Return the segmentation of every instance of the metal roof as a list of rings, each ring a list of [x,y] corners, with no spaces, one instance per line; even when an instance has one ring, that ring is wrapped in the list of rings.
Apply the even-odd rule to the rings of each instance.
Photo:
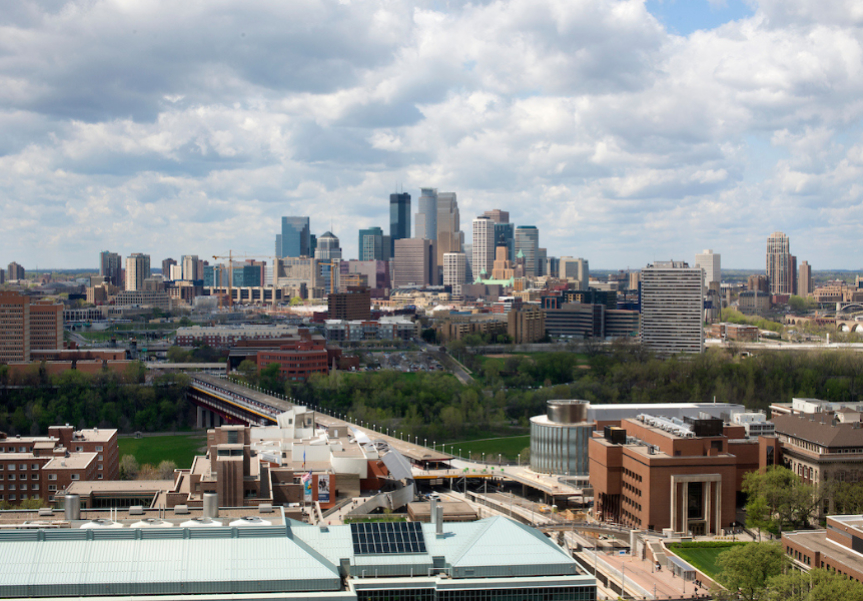
[[[340,591],[342,570],[358,578],[376,578],[429,575],[432,568],[455,578],[485,578],[567,576],[578,574],[577,563],[565,552],[539,532],[502,516],[473,522],[445,523],[441,535],[436,534],[436,524],[421,524],[426,553],[355,554],[350,526],[316,527],[289,520],[286,526],[263,527],[66,529],[0,531],[0,597],[153,595]]]

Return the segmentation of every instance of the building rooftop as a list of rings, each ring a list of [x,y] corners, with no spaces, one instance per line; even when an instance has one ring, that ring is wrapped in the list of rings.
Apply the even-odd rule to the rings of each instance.
[[[446,573],[447,581],[506,578],[551,577],[571,585],[593,586],[593,576],[581,576],[577,562],[540,532],[503,516],[472,522],[443,524],[444,534],[436,535],[436,524],[380,523],[319,527],[292,521],[280,526],[247,526],[196,528],[135,528],[127,527],[0,531],[0,554],[9,559],[0,565],[0,597],[66,596],[94,596],[250,593],[318,593],[344,591],[341,574],[345,570],[357,585],[387,584],[387,578],[430,578]]]
[[[61,470],[65,469],[74,470],[84,469],[90,464],[95,461],[98,455],[97,453],[91,453],[80,452],[73,453],[68,457],[56,457],[52,459],[44,465],[43,469],[48,470]]]
[[[817,445],[830,448],[841,447],[863,447],[863,428],[859,422],[847,423],[833,423],[832,415],[828,414],[811,415],[813,414],[799,415],[785,414],[787,415],[776,415],[773,419],[777,434],[798,438]]]

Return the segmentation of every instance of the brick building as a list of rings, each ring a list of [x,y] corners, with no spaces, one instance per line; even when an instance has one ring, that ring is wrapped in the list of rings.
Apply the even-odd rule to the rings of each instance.
[[[815,567],[831,570],[859,582],[863,582],[863,561],[860,556],[863,551],[863,515],[848,515],[846,516],[827,516],[826,530],[789,532],[783,533],[781,539],[783,548],[792,561],[795,568],[807,572]]]
[[[63,305],[45,300],[33,301],[30,297],[14,291],[2,291],[0,295],[0,363],[27,362],[31,361],[31,350],[50,350],[63,348]]]
[[[516,344],[529,343],[533,343],[543,339],[546,335],[545,314],[538,305],[534,305],[516,309],[510,310],[507,316],[507,333]]]
[[[13,504],[37,497],[53,502],[72,482],[94,480],[116,480],[119,476],[119,462],[117,440],[117,430],[91,429],[77,431],[71,426],[50,426],[48,437],[9,437],[0,432],[0,501],[7,501]]]
[[[349,320],[371,320],[371,297],[369,288],[361,288],[351,287],[346,292],[329,294],[327,299],[328,307],[328,315],[329,319]]]
[[[279,365],[279,369],[282,376],[289,381],[305,381],[314,373],[320,373],[326,375],[328,371],[328,354],[323,337],[318,336],[311,336],[280,345],[277,349],[258,350],[256,361],[259,371],[274,363]]]
[[[691,532],[696,535],[718,532],[736,521],[737,496],[744,474],[777,462],[776,438],[747,439],[744,426],[725,425],[722,419],[669,419],[641,414],[638,418],[621,420],[619,427],[607,426],[602,437],[597,432],[588,444],[590,481],[595,491],[596,514],[599,519],[623,523],[634,528],[656,530],[671,529],[676,532]]]

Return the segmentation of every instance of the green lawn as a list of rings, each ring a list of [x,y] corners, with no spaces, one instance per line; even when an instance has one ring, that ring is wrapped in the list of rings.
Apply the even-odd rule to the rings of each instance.
[[[485,453],[487,461],[498,462],[498,454],[502,454],[504,459],[515,461],[523,449],[530,446],[530,435],[520,435],[516,436],[467,441],[449,442],[444,445],[445,449],[440,449],[441,445],[437,445],[440,451],[458,453],[461,448],[461,457],[467,457],[471,454],[480,454]],[[522,462],[526,461],[527,457],[522,457]]]
[[[672,544],[668,546],[670,550],[711,578],[715,579],[721,570],[716,563],[716,561],[720,554],[736,545],[744,545],[749,543],[741,542],[728,542],[722,541],[722,544],[716,543],[702,543],[694,542],[690,543]]]
[[[140,465],[149,464],[156,466],[163,460],[173,460],[179,469],[190,469],[194,455],[204,454],[206,445],[205,433],[187,435],[145,436],[139,439],[128,437],[123,437],[118,439],[119,454],[121,458],[125,455],[133,455]]]

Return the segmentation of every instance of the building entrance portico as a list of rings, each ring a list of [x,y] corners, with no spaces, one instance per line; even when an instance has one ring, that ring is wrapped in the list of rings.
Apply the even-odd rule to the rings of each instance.
[[[671,475],[671,527],[674,532],[691,533],[695,535],[715,534],[719,532],[721,521],[721,502],[722,480],[721,474],[699,474],[695,475]]]

